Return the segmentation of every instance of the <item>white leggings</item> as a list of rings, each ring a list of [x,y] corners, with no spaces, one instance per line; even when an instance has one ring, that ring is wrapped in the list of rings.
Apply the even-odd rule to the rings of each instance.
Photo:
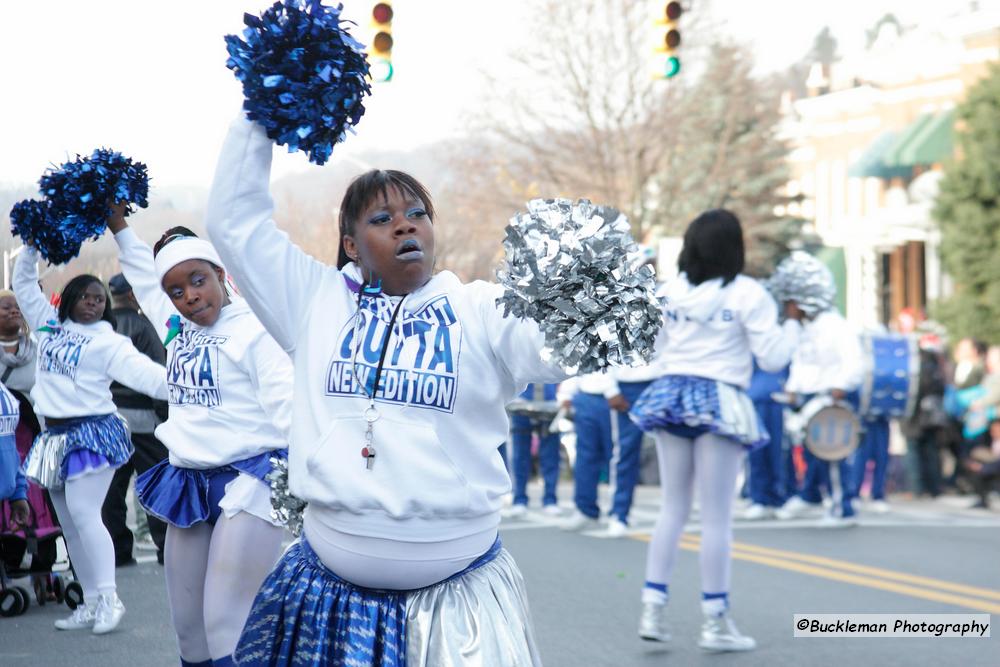
[[[165,547],[165,569],[169,602],[181,659],[196,663],[211,659],[219,660],[232,655],[259,587],[280,556],[284,529],[245,512],[240,512],[230,518],[222,514],[213,528],[209,523],[200,523],[186,529],[168,525]]]
[[[77,578],[83,590],[85,600],[88,605],[96,605],[98,594],[110,594],[116,591],[114,546],[109,533],[102,520],[101,509],[115,471],[112,467],[66,480],[63,490],[50,490],[50,497],[60,522],[70,558]]]
[[[699,493],[702,536],[700,550],[701,589],[703,593],[728,593],[731,573],[732,509],[736,483],[744,455],[742,446],[728,439],[712,434],[706,434],[692,440],[657,430],[655,434],[663,502],[648,551],[645,581],[669,585],[677,558],[680,537],[691,507],[693,488],[696,482]]]

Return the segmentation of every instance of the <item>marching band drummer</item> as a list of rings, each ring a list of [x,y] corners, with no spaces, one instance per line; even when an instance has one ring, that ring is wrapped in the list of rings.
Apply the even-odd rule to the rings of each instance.
[[[848,402],[856,411],[863,372],[862,351],[858,335],[833,305],[836,289],[832,274],[819,260],[803,252],[795,252],[779,266],[771,282],[772,288],[783,302],[786,316],[801,318],[803,330],[800,342],[793,355],[785,388],[792,405],[802,406],[817,395],[828,394],[835,400]],[[818,459],[806,448],[807,470],[800,491],[789,499],[775,514],[779,519],[790,519],[821,510],[821,487],[826,486],[832,492],[828,462]],[[847,459],[838,462],[841,493],[841,507],[840,522],[852,523],[855,512],[851,500],[852,474]]]

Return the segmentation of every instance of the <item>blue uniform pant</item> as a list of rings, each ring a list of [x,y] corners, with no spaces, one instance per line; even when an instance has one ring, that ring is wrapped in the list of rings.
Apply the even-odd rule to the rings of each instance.
[[[773,401],[766,400],[753,403],[770,437],[770,442],[765,446],[752,451],[749,455],[749,494],[753,503],[769,507],[779,507],[787,500],[789,493],[788,460],[790,454],[784,449],[783,416],[784,407]]]
[[[617,437],[615,453],[611,464],[614,470],[614,486],[611,515],[626,523],[633,499],[634,489],[638,481],[643,433],[626,412],[615,414],[617,422]],[[619,390],[630,405],[634,404],[644,390],[649,386],[652,382],[619,382]]]
[[[527,505],[528,501],[526,487],[532,473],[532,457],[531,448],[533,431],[542,431],[539,423],[515,414],[512,419],[511,441],[512,447],[513,503]],[[544,483],[543,505],[557,504],[556,490],[558,479],[560,458],[559,443],[559,434],[550,433],[540,438],[538,451],[540,472]]]
[[[842,517],[849,517],[855,514],[851,501],[853,480],[852,473],[852,467],[848,458],[835,463],[826,461],[814,456],[806,447],[804,451],[807,467],[800,496],[805,501],[811,503],[820,503],[822,499],[821,489],[826,488],[832,495],[833,491],[831,484],[830,466],[836,464],[839,473],[842,511]]]
[[[574,425],[576,436],[576,456],[574,472],[575,487],[574,494],[574,502],[578,510],[583,514],[594,519],[598,518],[600,513],[597,501],[597,489],[601,471],[607,466],[612,453],[611,424],[610,410],[605,397],[596,394],[578,393],[573,397]]]
[[[883,417],[871,420],[864,420],[863,425],[864,429],[853,466],[852,494],[857,496],[864,481],[868,460],[874,460],[874,466],[871,490],[871,499],[876,500],[885,500],[885,482],[889,459],[889,421]]]

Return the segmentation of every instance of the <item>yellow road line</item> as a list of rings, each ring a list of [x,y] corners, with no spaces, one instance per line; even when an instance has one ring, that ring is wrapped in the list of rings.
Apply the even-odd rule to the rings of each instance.
[[[733,542],[733,549],[745,552],[788,559],[823,566],[831,567],[850,572],[878,577],[931,588],[1000,601],[1000,591],[957,583],[870,566],[863,565],[837,559],[737,542]],[[688,534],[681,537],[695,543],[700,543],[700,537]]]
[[[843,572],[831,569],[829,564],[823,567],[800,562],[790,558],[765,555],[748,548],[755,546],[736,543],[732,553],[733,558],[827,579],[896,593],[984,612],[1000,614],[1000,604],[995,604],[983,599],[949,593],[902,583],[898,583],[873,576]],[[696,536],[684,535],[680,544],[681,548],[691,551],[699,551],[700,540]],[[935,583],[937,588],[941,588],[950,583],[921,577],[915,579],[926,579]],[[824,559],[842,565],[856,566],[855,564],[829,559]],[[810,556],[791,552],[783,552],[802,558]],[[650,536],[636,536],[639,540],[648,541]],[[911,576],[886,570],[899,577]],[[977,589],[990,593],[990,597],[995,592],[989,589]]]

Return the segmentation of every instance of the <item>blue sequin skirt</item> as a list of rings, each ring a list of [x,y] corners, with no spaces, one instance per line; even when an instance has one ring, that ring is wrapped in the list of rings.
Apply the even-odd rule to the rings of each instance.
[[[214,523],[220,512],[218,504],[224,492],[224,486],[242,472],[267,483],[266,477],[272,467],[270,459],[274,457],[287,458],[287,449],[267,451],[259,455],[214,468],[198,469],[175,467],[165,459],[136,478],[136,495],[143,507],[152,515],[176,527],[187,528],[201,522]]]
[[[755,449],[769,443],[769,437],[748,395],[742,389],[716,380],[686,375],[667,375],[653,382],[640,396],[630,410],[630,417],[643,431],[648,432],[659,430],[709,432],[731,439],[749,449]]]
[[[94,470],[119,467],[129,460],[134,450],[125,421],[116,413],[104,415],[90,416],[68,419],[56,425],[49,425],[36,437],[26,460],[26,473],[29,478],[46,488],[53,490],[61,489],[66,481]]]
[[[501,548],[499,537],[491,549],[461,572],[437,584],[413,591],[375,590],[356,586],[340,578],[323,564],[303,537],[290,547],[259,590],[234,656],[240,666],[367,667],[461,667],[465,665],[533,667],[541,664],[534,642],[523,580],[510,554]]]

